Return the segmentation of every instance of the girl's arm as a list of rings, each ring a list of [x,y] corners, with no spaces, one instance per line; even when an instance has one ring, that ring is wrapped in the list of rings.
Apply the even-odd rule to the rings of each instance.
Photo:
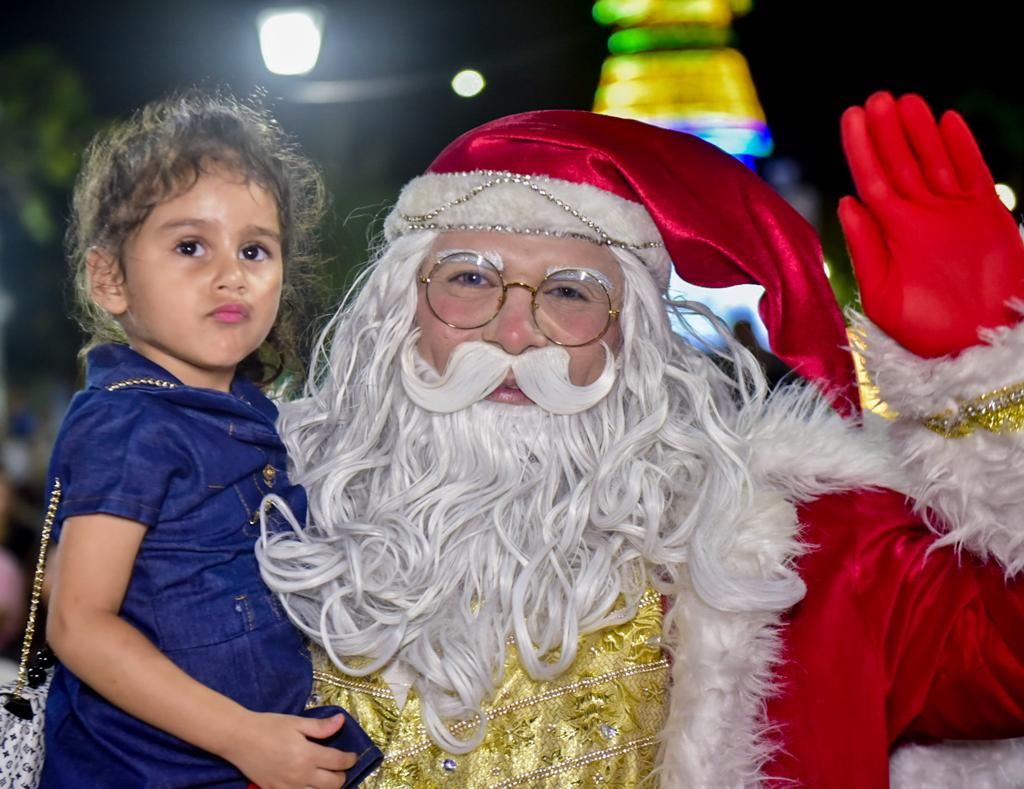
[[[253,712],[193,679],[164,655],[143,634],[118,615],[146,527],[137,522],[102,513],[69,518],[63,525],[59,557],[47,573],[52,580],[47,629],[48,643],[66,667],[108,701],[137,718],[234,764],[245,776],[265,789],[308,786],[337,788],[344,780],[343,771],[353,766],[356,756],[310,742],[308,738],[328,737],[340,727],[337,717],[325,720],[286,715]]]

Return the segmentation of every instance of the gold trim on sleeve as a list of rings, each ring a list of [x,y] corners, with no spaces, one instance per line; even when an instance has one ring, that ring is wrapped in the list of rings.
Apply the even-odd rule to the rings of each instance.
[[[961,438],[971,435],[979,428],[995,434],[1007,434],[1024,430],[1024,383],[1017,383],[989,392],[959,403],[957,407],[923,419],[922,424],[930,430],[946,438]]]

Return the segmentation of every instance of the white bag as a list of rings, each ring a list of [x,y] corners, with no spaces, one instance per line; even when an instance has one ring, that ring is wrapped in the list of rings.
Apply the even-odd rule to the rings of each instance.
[[[0,789],[34,789],[38,786],[44,758],[44,727],[46,699],[51,679],[49,675],[44,684],[37,688],[26,687],[16,696],[17,682],[7,684],[0,688],[0,766]]]
[[[30,668],[30,654],[41,597],[47,550],[61,495],[60,480],[55,478],[40,538],[40,548],[34,575],[29,609],[17,679],[0,687],[0,789],[36,789],[39,783],[45,754],[44,739],[45,706],[53,672],[47,672],[44,682],[41,672],[53,665],[52,653],[47,650],[36,654],[36,665]]]

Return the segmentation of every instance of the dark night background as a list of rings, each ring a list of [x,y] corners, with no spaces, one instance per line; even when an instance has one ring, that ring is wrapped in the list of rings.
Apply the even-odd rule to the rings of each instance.
[[[368,218],[380,213],[405,181],[422,171],[442,146],[463,131],[496,116],[535,108],[590,108],[610,30],[594,23],[587,0],[355,0],[325,3],[326,27],[319,65],[307,77],[277,78],[263,69],[254,20],[265,4],[246,0],[64,3],[40,0],[8,5],[0,22],[0,280],[13,308],[3,326],[4,361],[13,414],[44,410],[43,400],[57,401],[76,380],[75,352],[81,339],[65,316],[65,281],[60,242],[78,150],[98,126],[175,87],[227,85],[240,95],[264,86],[282,125],[297,136],[308,154],[322,164],[335,202],[324,234],[325,250],[333,256],[331,283],[337,293],[347,272],[365,258]],[[836,200],[850,189],[839,145],[837,121],[842,110],[878,89],[921,92],[936,109],[958,107],[975,129],[997,181],[1024,188],[1024,100],[1021,96],[1014,3],[977,2],[942,11],[938,3],[755,0],[753,12],[735,22],[736,46],[747,57],[775,140],[776,156],[799,165],[801,179],[820,196],[820,228],[827,256],[841,267],[845,256],[834,215]],[[339,104],[303,104],[288,100],[296,80],[355,80],[386,88],[378,96]],[[463,67],[478,68],[489,81],[485,91],[475,99],[456,98],[447,84],[453,73]]]

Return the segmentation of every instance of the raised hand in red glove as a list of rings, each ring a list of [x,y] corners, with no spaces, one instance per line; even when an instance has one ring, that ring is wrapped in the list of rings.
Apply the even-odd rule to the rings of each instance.
[[[1005,304],[1013,296],[1024,296],[1024,247],[1016,222],[996,196],[993,180],[967,125],[959,114],[948,110],[937,124],[925,101],[912,93],[896,100],[887,92],[873,94],[863,107],[847,108],[841,122],[843,146],[860,200],[847,196],[840,202],[839,215],[860,286],[863,306],[868,317],[906,348],[919,356],[932,357],[954,354],[979,343],[978,328],[1015,324],[1021,317]]]

